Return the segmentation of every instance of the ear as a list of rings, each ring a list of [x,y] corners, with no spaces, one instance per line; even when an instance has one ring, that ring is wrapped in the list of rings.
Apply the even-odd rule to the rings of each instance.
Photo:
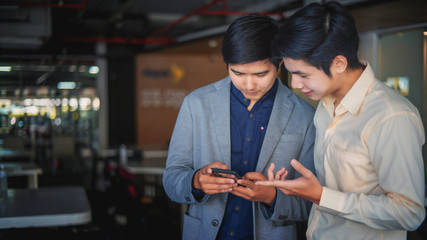
[[[284,60],[282,59],[279,63],[278,71],[279,73],[282,69],[282,65],[284,68]]]
[[[347,63],[348,65],[347,58],[345,56],[341,55],[337,55],[334,59],[332,63],[332,70],[336,72],[337,73],[344,73],[347,68]]]

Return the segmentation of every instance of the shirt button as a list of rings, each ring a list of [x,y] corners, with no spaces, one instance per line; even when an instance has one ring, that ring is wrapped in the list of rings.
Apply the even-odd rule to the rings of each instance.
[[[246,141],[251,141],[251,139],[252,138],[248,137],[247,136]]]
[[[245,102],[247,102],[249,100],[245,98],[244,101]]]
[[[249,163],[246,161],[243,162],[245,166],[246,165]]]
[[[240,209],[239,205],[238,207],[237,205],[235,208],[236,211],[239,211]]]
[[[248,115],[251,117],[249,118],[253,118],[253,114]]]
[[[234,232],[230,232],[230,236],[233,237],[235,233]]]
[[[214,226],[218,226],[219,225],[219,221],[217,219],[213,219],[215,220],[212,220],[212,225]]]

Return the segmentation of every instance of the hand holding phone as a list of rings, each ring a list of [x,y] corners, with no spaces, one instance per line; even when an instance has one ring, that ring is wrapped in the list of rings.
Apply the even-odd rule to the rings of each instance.
[[[216,168],[212,168],[212,173],[214,176],[221,177],[228,177],[223,175],[223,174],[227,174],[232,175],[236,178],[239,179],[241,179],[241,176],[236,172],[232,170],[228,170]]]

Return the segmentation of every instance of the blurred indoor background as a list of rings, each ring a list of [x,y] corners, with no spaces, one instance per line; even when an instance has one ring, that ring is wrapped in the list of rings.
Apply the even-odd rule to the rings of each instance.
[[[30,164],[37,169],[37,187],[66,186],[82,186],[86,191],[91,207],[92,222],[79,226],[4,230],[0,232],[0,239],[17,239],[40,235],[45,238],[98,239],[180,239],[182,215],[186,207],[170,201],[162,190],[161,175],[167,155],[168,144],[183,97],[194,89],[220,79],[227,75],[226,67],[221,58],[221,38],[228,26],[236,17],[249,12],[261,12],[283,22],[298,9],[312,2],[320,2],[312,0],[60,0],[1,0],[0,5],[0,162]],[[427,118],[427,0],[339,0],[354,15],[360,35],[360,58],[369,61],[378,78],[404,95],[419,109],[426,124]],[[28,188],[27,176],[16,175],[9,178],[9,188]],[[419,230],[409,233],[408,239],[427,239],[425,223]],[[289,78],[286,72],[280,72],[281,78],[286,84]]]

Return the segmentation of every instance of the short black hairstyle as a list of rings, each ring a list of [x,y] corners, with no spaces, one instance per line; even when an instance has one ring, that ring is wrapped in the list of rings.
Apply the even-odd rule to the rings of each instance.
[[[359,43],[359,38],[354,19],[348,10],[347,10],[339,3],[335,1],[329,1],[322,4],[316,3],[312,3],[301,9],[291,16],[280,28],[278,33],[274,39],[271,46],[273,57],[281,59],[287,57],[296,60],[302,60],[317,68],[322,70],[330,77],[330,67],[334,58],[338,55],[344,55],[347,59],[349,69],[355,69],[363,66],[358,59],[357,54]]]
[[[262,15],[258,13],[251,13],[240,17],[233,21],[225,33],[222,43],[222,54],[224,62],[228,65],[231,64],[244,64],[267,59],[278,68],[281,59],[273,59],[270,50],[270,45],[273,38],[277,33],[279,26],[277,22],[270,17]]]

